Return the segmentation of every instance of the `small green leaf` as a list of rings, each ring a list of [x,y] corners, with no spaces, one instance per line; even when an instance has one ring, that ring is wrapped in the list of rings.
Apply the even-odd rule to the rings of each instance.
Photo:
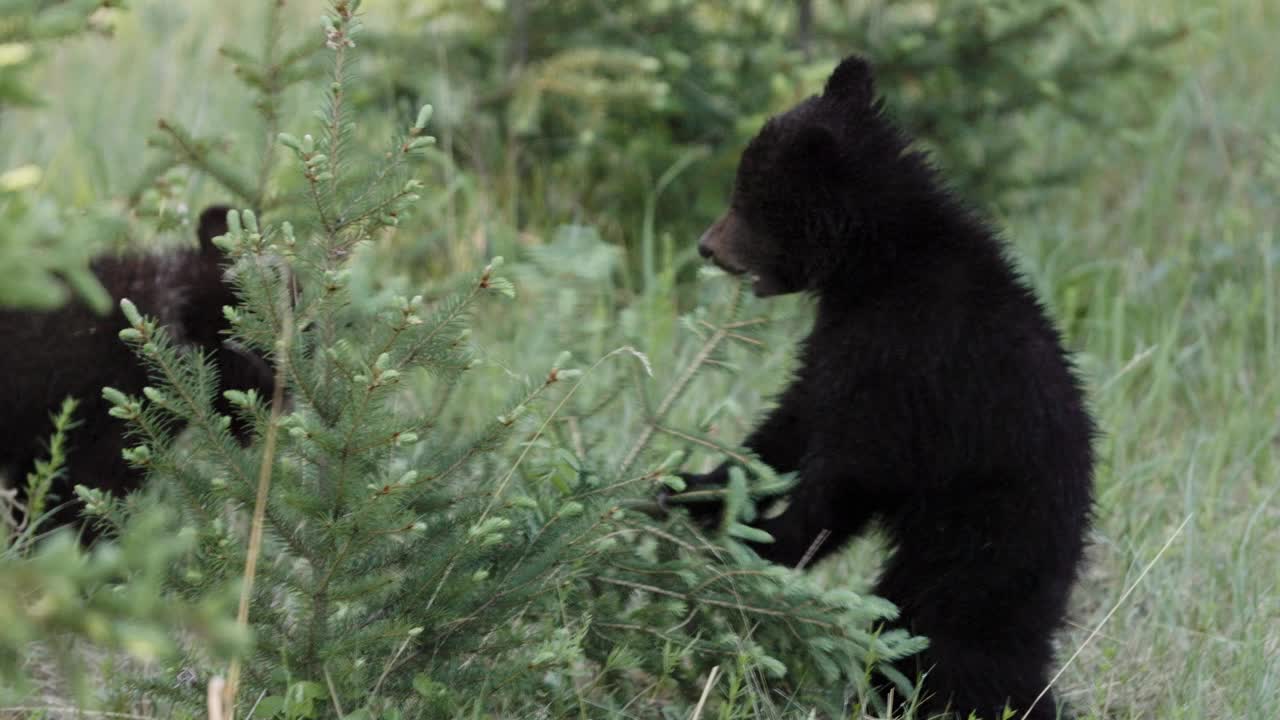
[[[256,718],[272,718],[279,714],[283,709],[285,701],[283,697],[274,695],[264,697],[259,701],[253,709],[251,717]]]
[[[446,692],[446,688],[441,684],[433,680],[427,674],[418,674],[413,678],[412,685],[413,689],[421,696],[425,698],[432,698],[442,695]]]

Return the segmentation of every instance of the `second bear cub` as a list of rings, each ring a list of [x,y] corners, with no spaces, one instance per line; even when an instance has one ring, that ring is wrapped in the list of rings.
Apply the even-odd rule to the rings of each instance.
[[[124,423],[107,415],[109,404],[102,396],[102,387],[112,386],[127,394],[139,395],[148,381],[148,370],[117,334],[128,324],[118,305],[108,315],[98,315],[80,301],[49,312],[0,310],[0,339],[7,347],[0,369],[0,395],[9,404],[0,416],[0,473],[21,490],[22,479],[44,451],[51,428],[49,416],[68,395],[78,399],[77,425],[69,433],[68,471],[53,488],[59,508],[51,521],[60,524],[77,522],[81,508],[72,490],[77,483],[121,495],[140,486],[141,475],[120,456],[125,444]],[[226,389],[255,389],[264,399],[272,396],[274,377],[269,363],[259,355],[227,341],[223,306],[237,304],[236,296],[224,276],[223,256],[211,240],[227,231],[227,207],[208,207],[200,216],[197,231],[199,249],[99,257],[91,268],[115,302],[127,296],[143,311],[158,317],[176,344],[210,356],[220,375],[214,404],[219,413],[230,415],[230,407],[220,392]],[[250,429],[234,419],[231,430],[242,442],[248,442]],[[93,537],[93,528],[85,528],[87,539]]]

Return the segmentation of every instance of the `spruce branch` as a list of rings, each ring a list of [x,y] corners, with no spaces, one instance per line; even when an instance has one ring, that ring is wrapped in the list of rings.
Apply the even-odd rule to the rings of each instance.
[[[154,319],[141,315],[131,301],[126,298],[119,303],[131,326],[121,332],[122,339],[136,347],[143,360],[163,379],[164,389],[144,393],[153,404],[184,419],[214,445],[222,445],[229,437],[224,423],[218,421],[211,405],[196,394],[193,388],[206,389],[208,384],[197,382],[199,378],[191,368],[192,364],[184,361],[164,328],[160,327]],[[205,362],[195,363],[201,368],[208,367]]]
[[[374,204],[363,210],[356,210],[368,197],[381,188],[390,176],[403,168],[409,158],[425,153],[435,142],[435,137],[422,133],[433,112],[433,107],[428,104],[421,108],[414,124],[404,137],[396,139],[387,155],[390,159],[367,184],[366,189],[349,203],[349,211],[343,214],[348,218],[341,223],[341,227],[359,224],[387,212],[415,193],[422,185],[411,181],[401,190]]]
[[[649,417],[636,440],[625,454],[619,468],[619,473],[626,473],[641,453],[647,447],[659,425],[665,421],[667,415],[695,376],[709,362],[725,340],[736,334],[734,331],[757,321],[735,322],[733,318],[741,302],[743,285],[740,281],[734,284],[728,307],[726,321],[715,328],[695,353],[693,358],[677,377],[667,392]]]
[[[809,624],[831,633],[842,633],[846,630],[841,624],[830,622],[817,617],[805,617],[796,615],[791,608],[777,608],[755,605],[745,605],[738,599],[727,599],[722,597],[698,596],[691,593],[684,593],[653,585],[617,578],[601,576],[597,579],[603,583],[678,599],[690,604],[700,603],[753,614],[773,617],[800,624]]]
[[[123,413],[114,415],[132,422],[147,438],[146,453],[135,455],[130,462],[158,470],[157,462],[169,462],[150,453],[150,449],[166,446],[171,441],[170,423],[157,418],[151,407],[160,404],[166,413],[179,415],[199,435],[219,466],[229,470],[242,487],[248,489],[257,486],[237,460],[226,424],[219,419],[203,391],[209,382],[194,382],[191,364],[203,369],[209,364],[206,358],[181,357],[169,338],[168,333],[151,318],[142,316],[128,299],[122,299],[121,306],[131,325],[121,332],[121,338],[134,347],[137,353],[162,381],[162,389],[151,394],[150,404],[117,393],[113,397],[104,389],[104,396]],[[268,508],[266,518],[300,557],[310,557],[310,552],[296,542],[288,522]],[[199,395],[193,388],[202,390]],[[177,477],[185,476],[175,471]]]
[[[742,465],[748,465],[753,461],[749,457],[728,446],[718,443],[707,438],[695,435],[662,425],[654,424],[653,429],[658,432],[695,444],[702,446],[728,456]]]
[[[64,472],[67,455],[67,434],[79,423],[74,420],[74,415],[79,403],[72,397],[67,397],[63,401],[58,411],[50,416],[53,428],[47,447],[48,459],[37,460],[33,471],[27,474],[26,480],[27,492],[27,505],[23,525],[16,529],[23,535],[33,537],[38,526],[38,521],[43,515],[52,483]],[[4,526],[0,522],[0,530],[5,530]]]
[[[601,357],[585,371],[578,375],[578,380],[565,394],[544,420],[500,481],[492,495],[488,505],[480,517],[480,521],[484,520],[502,495],[512,476],[533,447],[535,441],[546,429],[564,406],[582,385],[586,378],[606,361],[616,356],[626,354],[639,359],[648,368],[648,359],[637,350],[628,345],[614,350]],[[548,387],[568,374],[553,366],[543,386]]]
[[[221,157],[214,142],[198,139],[174,121],[162,119],[157,122],[162,135],[152,140],[153,145],[170,152],[183,163],[197,168],[211,176],[224,187],[245,202],[252,203],[258,195],[253,181],[243,176],[236,165]]]
[[[359,24],[355,14],[359,0],[334,0],[331,4],[331,14],[324,17],[326,47],[333,51],[332,81],[327,92],[327,110],[325,122],[325,144],[331,168],[329,190],[330,199],[336,201],[339,187],[339,171],[342,166],[343,145],[348,128],[344,113],[347,50],[355,46],[352,36],[359,31]]]

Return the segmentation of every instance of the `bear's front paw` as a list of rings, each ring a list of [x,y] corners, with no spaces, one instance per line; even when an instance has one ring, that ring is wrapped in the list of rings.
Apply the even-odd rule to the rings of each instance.
[[[686,484],[685,490],[678,493],[665,486],[658,492],[657,501],[659,506],[665,513],[678,506],[687,509],[692,519],[704,528],[712,528],[719,523],[723,514],[723,502],[721,495],[725,487],[723,480],[717,476],[717,471],[708,474],[686,473],[676,473]]]

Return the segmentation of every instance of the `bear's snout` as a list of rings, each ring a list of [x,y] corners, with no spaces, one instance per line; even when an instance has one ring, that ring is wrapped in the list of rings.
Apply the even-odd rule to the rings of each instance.
[[[720,240],[719,235],[725,220],[722,216],[706,230],[700,237],[698,243],[698,253],[705,259],[712,259],[717,255],[718,247]]]

